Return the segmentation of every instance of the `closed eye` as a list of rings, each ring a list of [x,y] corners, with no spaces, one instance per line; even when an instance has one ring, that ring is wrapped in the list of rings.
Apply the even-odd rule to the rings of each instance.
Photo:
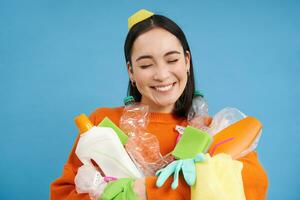
[[[167,62],[169,63],[174,63],[178,61],[178,59],[174,59],[176,60],[171,60]]]
[[[153,65],[151,64],[149,65],[141,65],[140,68],[145,69]]]

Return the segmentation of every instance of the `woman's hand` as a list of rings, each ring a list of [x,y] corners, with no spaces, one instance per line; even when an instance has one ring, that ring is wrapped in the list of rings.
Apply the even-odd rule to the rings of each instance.
[[[139,178],[141,179],[137,179],[134,183],[133,189],[137,196],[139,200],[145,200],[147,199],[146,194],[145,179],[146,178]]]

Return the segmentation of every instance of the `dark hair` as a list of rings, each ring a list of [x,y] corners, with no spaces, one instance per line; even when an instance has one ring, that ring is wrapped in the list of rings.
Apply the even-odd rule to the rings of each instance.
[[[166,30],[178,38],[183,48],[184,53],[186,54],[186,50],[190,52],[190,68],[186,86],[180,98],[176,101],[174,110],[173,111],[174,114],[180,117],[186,117],[192,103],[193,95],[195,88],[194,74],[193,71],[192,57],[188,43],[184,34],[180,27],[174,22],[170,19],[164,16],[160,15],[154,15],[134,25],[129,31],[126,38],[124,48],[126,63],[132,64],[131,60],[132,48],[134,42],[138,36],[152,29],[157,27],[162,28]],[[129,81],[127,95],[130,95],[134,97],[135,101],[140,102],[141,100],[141,94],[135,86],[132,86],[130,80]]]

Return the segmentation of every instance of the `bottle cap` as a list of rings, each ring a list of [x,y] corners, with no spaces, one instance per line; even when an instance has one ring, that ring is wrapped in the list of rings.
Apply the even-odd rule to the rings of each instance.
[[[123,101],[126,106],[128,103],[134,102],[134,97],[132,96],[128,96],[126,97],[125,97]]]
[[[194,97],[198,97],[199,96],[203,98],[204,96],[205,95],[201,92],[197,90],[195,90],[194,95]]]
[[[75,122],[78,128],[80,133],[83,133],[89,130],[94,126],[87,116],[84,114],[82,114],[80,115],[75,118]]]

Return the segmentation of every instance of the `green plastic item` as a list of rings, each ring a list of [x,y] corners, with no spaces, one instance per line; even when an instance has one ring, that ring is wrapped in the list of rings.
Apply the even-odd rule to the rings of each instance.
[[[126,105],[134,103],[135,101],[133,96],[128,96],[126,97],[125,97],[123,101],[124,103],[124,105]]]
[[[122,144],[125,145],[128,139],[128,136],[116,125],[107,117],[106,117],[99,123],[98,127],[108,127],[113,129],[117,134]]]
[[[189,126],[187,127],[186,127],[184,132],[180,140],[175,147],[175,148],[172,153],[173,156],[178,159],[187,159],[196,157],[198,153],[206,153],[209,147],[212,142],[212,136],[209,134],[199,129]]]
[[[130,178],[120,178],[122,179],[117,179],[119,180],[109,182],[105,188],[103,194],[101,195],[101,199],[104,200],[138,200],[137,196],[134,191],[133,188],[134,180]]]
[[[197,90],[195,90],[194,93],[194,97],[198,97],[199,96],[203,98],[204,96],[205,95],[201,92]]]

